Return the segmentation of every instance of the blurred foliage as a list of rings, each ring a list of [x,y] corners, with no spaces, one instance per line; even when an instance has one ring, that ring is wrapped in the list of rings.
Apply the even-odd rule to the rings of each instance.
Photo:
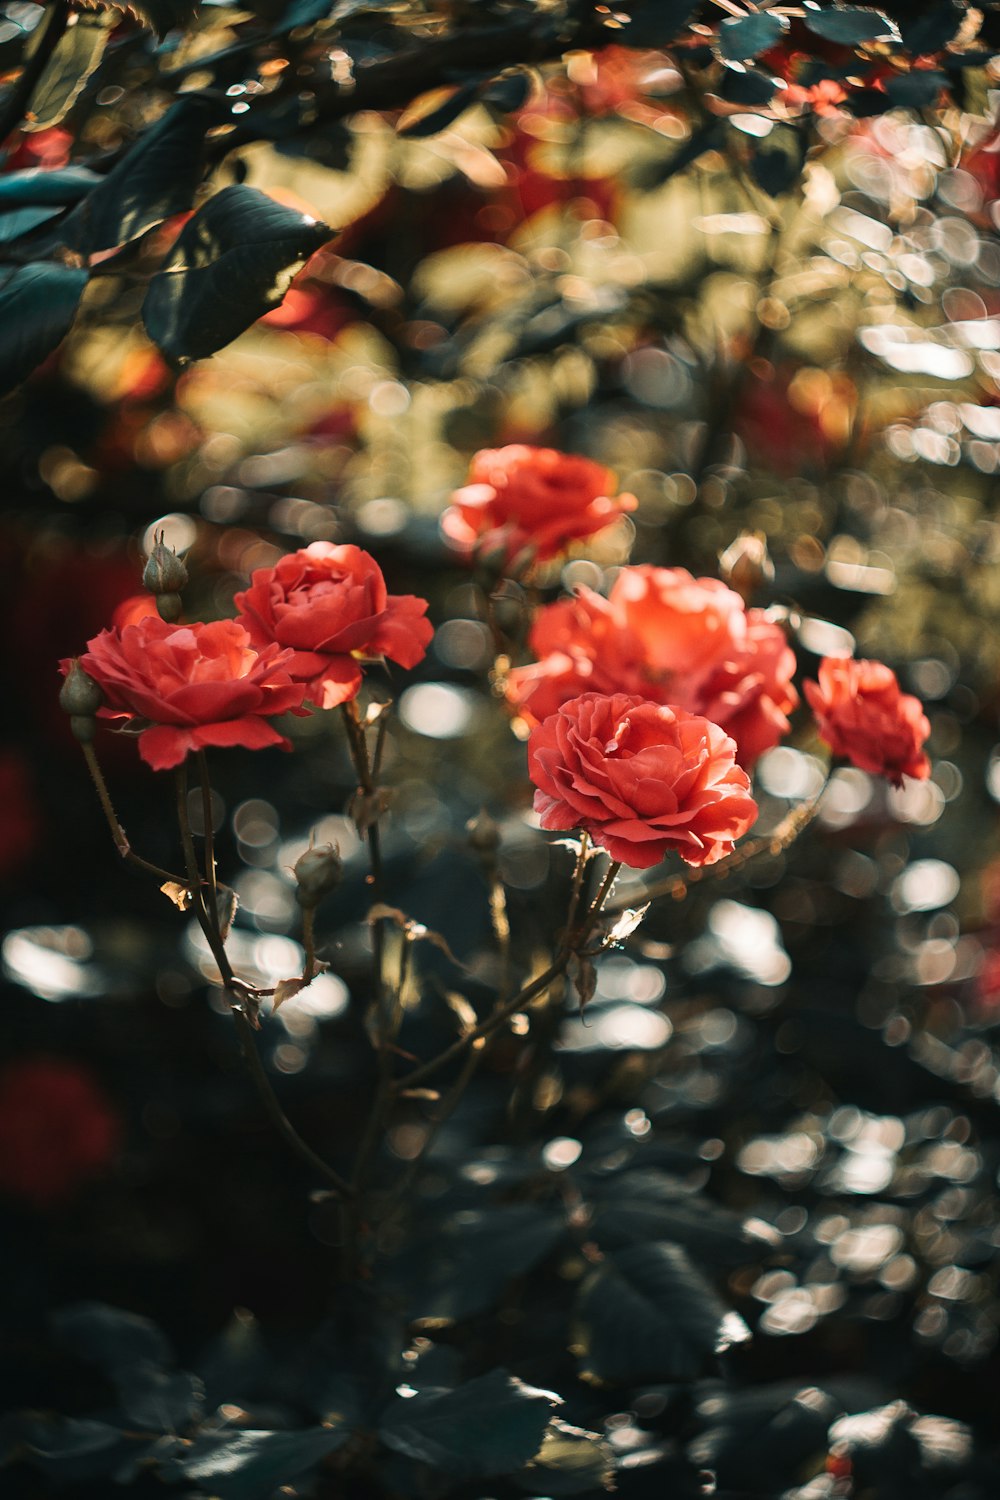
[[[13,728],[0,755],[6,1061],[0,1075],[0,1191],[4,1196],[4,1452],[12,1495],[107,1495],[110,1480],[149,1494],[376,1496],[646,1495],[985,1500],[995,1496],[1000,1152],[999,534],[993,505],[1000,452],[1000,211],[996,6],[622,4],[210,3],[74,8],[0,3],[0,342],[5,640],[3,691]],[[435,1092],[402,1101],[375,1163],[379,1225],[362,1285],[339,1281],[340,1214],[259,1115],[198,928],[120,864],[55,703],[56,671],[139,585],[140,557],[158,529],[187,553],[194,615],[224,615],[252,570],[316,538],[358,542],[378,556],[392,590],[428,596],[438,633],[425,663],[405,681],[369,678],[372,697],[398,699],[387,741],[386,900],[442,937],[457,958],[392,928],[387,961],[403,978],[403,1059],[433,1056],[502,986],[489,891],[503,881],[517,973],[540,968],[564,919],[573,854],[533,826],[520,746],[490,689],[495,624],[520,652],[530,609],[579,583],[605,590],[626,558],[708,571],[744,528],[766,533],[775,572],[753,599],[787,621],[803,665],[851,646],[891,662],[929,708],[933,778],[892,792],[859,770],[836,769],[803,838],[653,905],[642,926],[599,960],[584,1014],[568,986],[526,1016],[439,1127]],[[345,747],[318,717],[295,723],[296,755],[220,756],[213,804],[221,869],[241,900],[231,943],[239,971],[268,985],[302,970],[292,866],[311,837],[341,846],[346,879],[318,918],[326,973],[263,1024],[263,1062],[296,1126],[346,1170],[358,1149],[375,1075],[363,1018],[370,986],[367,861],[345,808],[355,783]],[[443,546],[436,519],[476,448],[546,442],[608,462],[640,503],[633,518],[492,604]],[[150,859],[175,859],[170,792],[111,736],[103,756],[124,825]],[[824,771],[805,723],[755,776],[765,835],[821,789]],[[465,831],[485,806],[499,828],[495,862]],[[634,875],[618,888],[630,908],[653,882]]]

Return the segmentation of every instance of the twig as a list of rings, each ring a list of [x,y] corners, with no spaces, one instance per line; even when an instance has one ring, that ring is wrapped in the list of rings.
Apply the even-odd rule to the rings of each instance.
[[[272,1124],[287,1144],[343,1198],[353,1198],[353,1189],[298,1133],[285,1114],[274,1092],[260,1058],[253,1035],[253,1024],[246,1009],[247,996],[255,993],[234,975],[219,929],[217,905],[207,906],[188,813],[188,779],[183,763],[176,772],[178,821],[196,916],[217,966],[223,987],[232,1000],[232,1008],[242,1055],[261,1101]]]
[[[91,744],[82,744],[82,749],[116,848],[125,860],[164,881],[180,885],[184,884],[183,878],[152,863],[135,854],[114,809],[96,754]]]

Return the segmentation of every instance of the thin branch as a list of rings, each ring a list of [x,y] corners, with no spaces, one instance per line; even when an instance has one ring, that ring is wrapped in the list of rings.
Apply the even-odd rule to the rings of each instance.
[[[180,885],[184,884],[183,878],[152,863],[135,854],[114,809],[96,754],[91,744],[83,744],[81,747],[116,848],[121,856],[130,863],[161,880]]]
[[[259,1097],[273,1126],[295,1153],[327,1182],[341,1198],[353,1198],[353,1189],[298,1133],[285,1114],[274,1092],[258,1052],[253,1034],[254,1027],[246,1008],[247,998],[255,993],[235,976],[219,931],[217,906],[208,907],[188,815],[188,782],[185,765],[181,764],[176,774],[178,820],[196,916],[219,971],[221,983],[232,1000],[232,1009],[242,1054]]]

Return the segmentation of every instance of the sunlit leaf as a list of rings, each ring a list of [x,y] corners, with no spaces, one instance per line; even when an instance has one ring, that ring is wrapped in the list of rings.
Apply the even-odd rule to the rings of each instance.
[[[724,58],[735,60],[748,60],[756,57],[776,44],[787,29],[789,24],[786,17],[763,12],[747,16],[723,19],[719,31],[720,49]]]
[[[83,11],[75,16],[75,24],[71,25],[59,40],[32,94],[27,112],[21,128],[29,132],[47,129],[59,123],[71,108],[101,60],[114,19],[113,13],[106,11],[89,12]],[[40,37],[43,32],[37,31],[35,37]]]
[[[301,1476],[346,1443],[351,1435],[351,1428],[346,1423],[293,1431],[244,1430],[203,1433],[185,1450],[174,1466],[179,1477],[192,1481],[221,1500],[266,1500],[277,1487]]]
[[[380,1438],[391,1448],[456,1476],[471,1478],[505,1474],[521,1468],[539,1453],[554,1405],[560,1400],[551,1393],[528,1386],[503,1370],[495,1370],[452,1391],[427,1391],[393,1402],[380,1425]]]
[[[152,279],[143,306],[143,319],[148,333],[170,360],[181,361],[203,358],[229,343],[282,298],[295,271],[306,257],[331,237],[331,229],[307,216],[278,204],[264,194],[246,186],[232,186],[213,196],[184,226],[166,267]]]
[[[898,42],[900,38],[896,24],[881,12],[868,8],[835,5],[820,9],[813,2],[805,7],[803,18],[808,29],[825,40],[844,46],[855,46],[871,42]]]
[[[560,1496],[613,1488],[615,1464],[612,1450],[599,1434],[568,1425],[557,1418],[552,1418],[545,1433],[541,1449],[522,1474],[514,1477],[517,1485],[533,1494]]]

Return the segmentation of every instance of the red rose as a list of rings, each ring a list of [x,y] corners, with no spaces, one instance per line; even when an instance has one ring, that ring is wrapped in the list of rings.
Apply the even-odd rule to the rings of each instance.
[[[748,770],[763,752],[777,744],[789,730],[788,714],[799,701],[792,683],[796,661],[781,629],[760,610],[747,611],[740,596],[715,579],[695,579],[686,570],[641,566],[621,569],[607,600],[587,589],[539,611],[528,639],[539,664],[515,669],[508,677],[507,699],[526,717],[539,722],[580,692],[628,692],[656,702],[676,705],[718,723],[737,743],[738,762]]]
[[[727,855],[756,819],[757,807],[749,793],[749,778],[735,760],[735,744],[716,724],[686,711],[623,694],[607,695],[587,693],[570,701],[532,731],[528,749],[529,775],[537,788],[533,804],[544,829],[582,828],[616,860],[636,868],[649,868],[674,848],[689,865],[710,865]]]
[[[108,1166],[115,1156],[121,1132],[119,1117],[89,1071],[66,1059],[31,1058],[7,1065],[0,1075],[0,1189],[43,1207],[67,1198],[80,1184]]]
[[[140,756],[155,770],[168,769],[180,764],[191,750],[212,746],[241,746],[252,749],[291,745],[265,720],[301,705],[303,688],[293,681],[288,670],[291,653],[270,645],[259,651],[253,648],[247,631],[235,620],[177,626],[150,615],[122,628],[103,631],[89,643],[80,665],[103,689],[107,703],[100,716],[149,722],[139,735]]]
[[[292,649],[288,666],[295,680],[306,684],[306,696],[320,708],[330,708],[353,699],[362,684],[362,661],[384,657],[408,669],[423,659],[434,629],[424,617],[428,602],[417,597],[388,595],[381,570],[372,556],[356,546],[319,541],[281,559],[274,567],[253,572],[249,589],[236,595],[235,605],[255,645],[275,643]]]
[[[453,493],[451,505],[442,516],[443,532],[456,547],[467,552],[474,550],[487,554],[502,550],[508,565],[528,547],[540,561],[555,557],[569,542],[594,535],[638,503],[631,494],[613,495],[617,483],[612,472],[586,458],[528,445],[512,445],[496,450],[481,450],[472,460],[468,484]]]
[[[918,698],[901,692],[894,671],[878,661],[826,658],[820,664],[817,683],[807,681],[804,685],[806,696],[815,716],[821,738],[838,754],[863,771],[885,776],[894,786],[901,786],[904,775],[926,780],[930,772],[930,762],[921,749],[931,730]]]

